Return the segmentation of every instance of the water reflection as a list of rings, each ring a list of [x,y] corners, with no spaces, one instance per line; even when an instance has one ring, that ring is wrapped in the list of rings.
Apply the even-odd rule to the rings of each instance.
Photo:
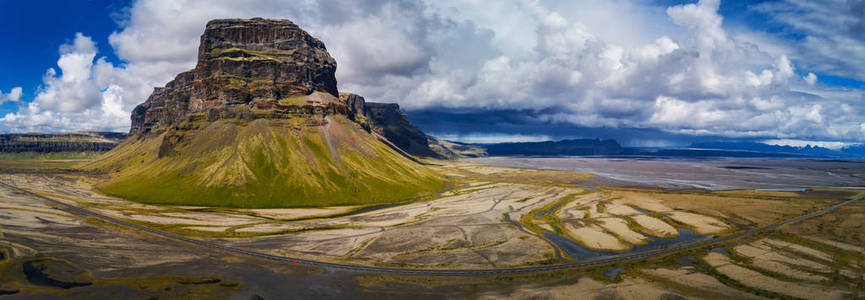
[[[679,235],[675,237],[668,238],[652,237],[653,240],[643,245],[635,245],[631,250],[622,252],[602,251],[594,250],[587,248],[572,240],[563,236],[549,232],[544,232],[544,236],[555,244],[573,259],[578,261],[595,259],[642,252],[646,251],[659,249],[675,245],[697,241],[712,238],[714,235],[700,235],[685,229],[678,229]]]

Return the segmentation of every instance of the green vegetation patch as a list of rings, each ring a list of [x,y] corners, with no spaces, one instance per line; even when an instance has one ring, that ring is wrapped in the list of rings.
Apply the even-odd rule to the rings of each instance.
[[[299,124],[277,125],[268,120],[257,120],[240,125],[229,121],[219,121],[202,124],[199,129],[171,132],[180,138],[172,138],[173,148],[171,156],[157,157],[163,142],[160,138],[143,139],[114,149],[103,158],[85,167],[98,170],[114,170],[113,179],[97,187],[104,193],[135,201],[152,204],[186,205],[249,208],[308,207],[397,203],[432,195],[443,190],[447,182],[433,169],[405,158],[377,140],[368,133],[353,126],[343,116],[332,116],[330,127],[341,132],[326,137],[322,132],[324,126],[303,126],[303,118],[288,120]]]

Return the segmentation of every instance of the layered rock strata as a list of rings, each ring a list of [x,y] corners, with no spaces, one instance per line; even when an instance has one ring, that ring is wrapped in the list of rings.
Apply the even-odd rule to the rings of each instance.
[[[348,113],[348,108],[338,100],[337,82],[335,78],[336,62],[328,53],[324,44],[288,20],[230,19],[208,21],[198,52],[198,63],[194,69],[180,74],[163,88],[156,88],[151,96],[133,111],[131,133],[157,132],[184,121],[207,120],[230,118],[279,118],[291,113]]]

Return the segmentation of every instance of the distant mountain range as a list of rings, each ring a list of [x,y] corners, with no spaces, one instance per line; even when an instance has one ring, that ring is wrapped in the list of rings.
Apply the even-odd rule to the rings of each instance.
[[[548,156],[565,155],[579,156],[582,155],[605,155],[622,154],[625,150],[614,140],[588,139],[566,139],[568,140],[537,142],[527,142],[484,144],[477,145],[486,149],[487,154],[493,156],[526,155]]]
[[[590,139],[567,139],[558,141],[479,144],[474,145],[486,151],[486,155],[495,156],[586,156],[590,155],[615,156],[657,156],[680,157],[829,157],[846,158],[865,157],[865,145],[850,146],[837,150],[816,146],[797,147],[773,145],[751,142],[716,142],[694,143],[688,147],[682,148],[655,148],[623,147],[614,140]]]
[[[781,156],[804,156],[827,157],[865,157],[865,145],[858,145],[845,147],[835,150],[823,147],[808,145],[804,147],[785,146],[751,142],[710,142],[706,143],[693,143],[689,148],[697,149],[729,150],[771,154],[775,154]]]

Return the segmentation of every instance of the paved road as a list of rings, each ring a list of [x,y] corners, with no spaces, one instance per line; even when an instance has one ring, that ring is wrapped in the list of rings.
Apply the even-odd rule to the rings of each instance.
[[[376,267],[346,264],[339,264],[279,256],[222,245],[190,238],[134,224],[59,201],[4,183],[0,182],[2,186],[25,193],[62,207],[66,210],[79,215],[93,217],[123,226],[148,232],[171,239],[182,241],[206,247],[283,262],[334,269],[362,272],[400,274],[429,275],[470,275],[505,274],[577,268],[612,263],[639,260],[647,258],[701,247],[734,239],[750,235],[787,224],[817,216],[863,199],[865,195],[810,213],[772,224],[729,235],[696,242],[668,247],[660,250],[655,250],[634,254],[610,257],[587,261],[583,261],[564,264],[528,267],[491,269],[415,269]]]

